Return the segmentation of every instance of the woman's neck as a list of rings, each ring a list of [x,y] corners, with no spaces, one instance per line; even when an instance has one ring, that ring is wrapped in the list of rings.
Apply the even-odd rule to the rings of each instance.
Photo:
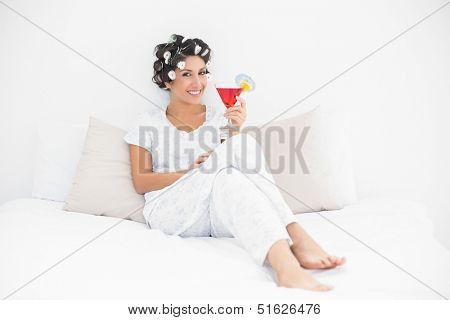
[[[201,104],[189,104],[181,102],[173,102],[171,101],[167,107],[167,114],[168,114],[175,117],[190,116],[194,116],[201,113],[205,111],[205,106]]]

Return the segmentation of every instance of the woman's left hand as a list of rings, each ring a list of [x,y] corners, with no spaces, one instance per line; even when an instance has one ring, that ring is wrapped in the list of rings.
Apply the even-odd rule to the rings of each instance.
[[[247,114],[246,113],[246,102],[242,97],[238,96],[236,96],[237,99],[240,104],[227,109],[224,115],[227,119],[231,119],[231,123],[235,126],[240,127],[242,126],[246,119]]]

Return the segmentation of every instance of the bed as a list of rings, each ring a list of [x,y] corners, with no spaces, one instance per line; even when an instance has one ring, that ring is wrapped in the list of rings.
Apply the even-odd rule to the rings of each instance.
[[[234,238],[184,238],[166,235],[141,223],[115,218],[63,211],[63,202],[29,198],[23,198],[9,201],[0,206],[0,291],[2,298],[13,299],[268,299],[421,299],[442,299],[450,296],[450,253],[433,236],[433,226],[425,207],[418,203],[387,198],[365,199],[339,210],[297,214],[297,220],[330,253],[347,256],[347,265],[329,270],[307,270],[320,281],[334,285],[334,290],[323,293],[276,287],[271,267],[259,267]]]

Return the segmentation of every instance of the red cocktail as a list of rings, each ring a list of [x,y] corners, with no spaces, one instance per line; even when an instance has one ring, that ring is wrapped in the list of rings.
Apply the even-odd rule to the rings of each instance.
[[[239,96],[242,91],[242,88],[237,86],[238,85],[234,85],[234,87],[219,87],[220,84],[219,84],[215,86],[222,100],[226,107],[227,108],[233,107],[237,101],[236,96]]]
[[[245,74],[240,74],[235,77],[235,83],[221,83],[215,84],[216,89],[220,96],[227,109],[233,107],[237,101],[236,96],[240,96],[241,92],[246,91],[253,91],[255,88],[255,82],[251,78],[251,77]],[[222,138],[231,135],[230,131],[234,129],[231,119],[228,119],[227,125],[220,127],[220,131],[221,141],[222,143]]]
[[[242,89],[238,84],[234,83],[219,83],[214,85],[227,109],[233,107],[237,101],[236,96],[240,96]],[[220,127],[221,142],[231,135],[230,130],[235,129],[229,117],[227,124]]]

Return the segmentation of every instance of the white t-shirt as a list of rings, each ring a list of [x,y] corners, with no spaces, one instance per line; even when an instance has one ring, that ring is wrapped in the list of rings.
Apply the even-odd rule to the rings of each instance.
[[[153,172],[173,172],[188,169],[191,164],[204,152],[212,150],[220,144],[220,127],[227,124],[227,119],[222,115],[226,110],[224,106],[214,106],[206,105],[206,121],[199,127],[193,131],[188,132],[177,129],[166,117],[166,111],[167,105],[163,110],[154,108],[150,111],[143,112],[129,129],[124,138],[127,143],[143,147],[151,153],[152,157]],[[145,193],[146,202],[153,198],[165,189],[154,191]]]
[[[127,143],[141,146],[150,152],[152,156],[153,172],[173,172],[187,169],[200,154],[213,149],[220,144],[220,134],[219,127],[226,124],[226,118],[222,116],[225,111],[225,107],[212,107],[206,104],[206,121],[198,128],[190,132],[177,129],[166,117],[166,110],[155,109],[155,110],[143,112],[129,129],[124,139]]]
[[[223,115],[226,109],[225,106],[212,107],[206,104],[206,121],[199,127],[193,131],[188,132],[177,129],[166,117],[166,111],[167,107],[163,110],[154,108],[152,111],[146,111],[142,113],[129,129],[123,139],[129,144],[133,144],[142,147],[150,152],[152,156],[152,160],[153,172],[173,172],[188,169],[191,164],[204,152],[215,149],[220,143],[220,127],[227,124],[227,120]],[[146,208],[143,211],[150,211],[153,204],[149,205],[152,199],[169,187],[145,193]],[[179,182],[188,176],[193,170],[186,174],[175,182]]]

